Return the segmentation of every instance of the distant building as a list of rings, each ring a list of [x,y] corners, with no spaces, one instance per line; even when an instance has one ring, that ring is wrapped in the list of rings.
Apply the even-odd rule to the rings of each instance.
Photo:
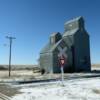
[[[67,48],[66,52],[65,52],[67,56],[66,63],[64,67],[64,71],[65,73],[68,72],[74,72],[89,71],[91,70],[90,53],[90,46],[89,39],[89,35],[85,29],[84,26],[84,21],[83,17],[78,17],[76,18],[71,20],[65,23],[64,28],[64,32],[65,33],[61,34],[59,32],[51,34],[49,41],[45,47],[41,50],[40,54],[40,58],[39,60],[40,64],[40,68],[43,70],[45,70],[45,72],[50,73],[50,72],[55,73],[60,73],[60,66],[59,62],[58,57],[59,52],[58,47],[63,48]]]

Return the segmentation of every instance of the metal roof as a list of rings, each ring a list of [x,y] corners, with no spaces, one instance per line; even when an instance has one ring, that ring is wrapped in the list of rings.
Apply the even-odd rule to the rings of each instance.
[[[78,28],[64,32],[63,37],[70,35],[74,35],[79,29]]]
[[[53,45],[52,46],[49,42],[41,51],[40,54],[52,52],[59,44],[62,40],[63,39],[60,40],[56,43]]]
[[[64,23],[67,24],[72,23],[76,21],[80,21],[79,20],[84,18],[81,16],[74,18],[73,19],[66,22]]]

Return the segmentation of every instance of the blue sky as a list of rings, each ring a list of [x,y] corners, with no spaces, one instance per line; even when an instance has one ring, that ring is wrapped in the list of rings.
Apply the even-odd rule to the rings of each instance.
[[[37,64],[37,60],[39,57],[39,53],[41,49],[47,42],[51,33],[54,32],[59,32],[63,33],[64,29],[64,23],[74,17],[81,16],[83,16],[85,18],[85,22],[86,28],[90,36],[91,50],[91,62],[94,63],[100,63],[100,56],[99,58],[100,52],[100,45],[99,47],[100,41],[100,0],[0,0],[0,64],[8,64],[9,48],[9,41],[4,37],[8,35],[15,36],[16,38],[17,39],[13,41],[12,58],[12,64]],[[6,45],[6,46],[4,45],[5,43]]]

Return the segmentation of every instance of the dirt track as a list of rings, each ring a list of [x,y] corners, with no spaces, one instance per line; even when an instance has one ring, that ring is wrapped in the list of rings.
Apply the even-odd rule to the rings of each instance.
[[[4,84],[0,84],[0,93],[2,93],[3,94],[11,97],[12,96],[19,93],[17,90],[18,89],[16,89]]]

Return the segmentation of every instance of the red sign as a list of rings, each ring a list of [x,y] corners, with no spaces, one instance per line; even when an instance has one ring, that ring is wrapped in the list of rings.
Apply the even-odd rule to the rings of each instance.
[[[64,66],[65,62],[65,59],[66,58],[62,57],[59,59],[60,61],[61,66]]]

